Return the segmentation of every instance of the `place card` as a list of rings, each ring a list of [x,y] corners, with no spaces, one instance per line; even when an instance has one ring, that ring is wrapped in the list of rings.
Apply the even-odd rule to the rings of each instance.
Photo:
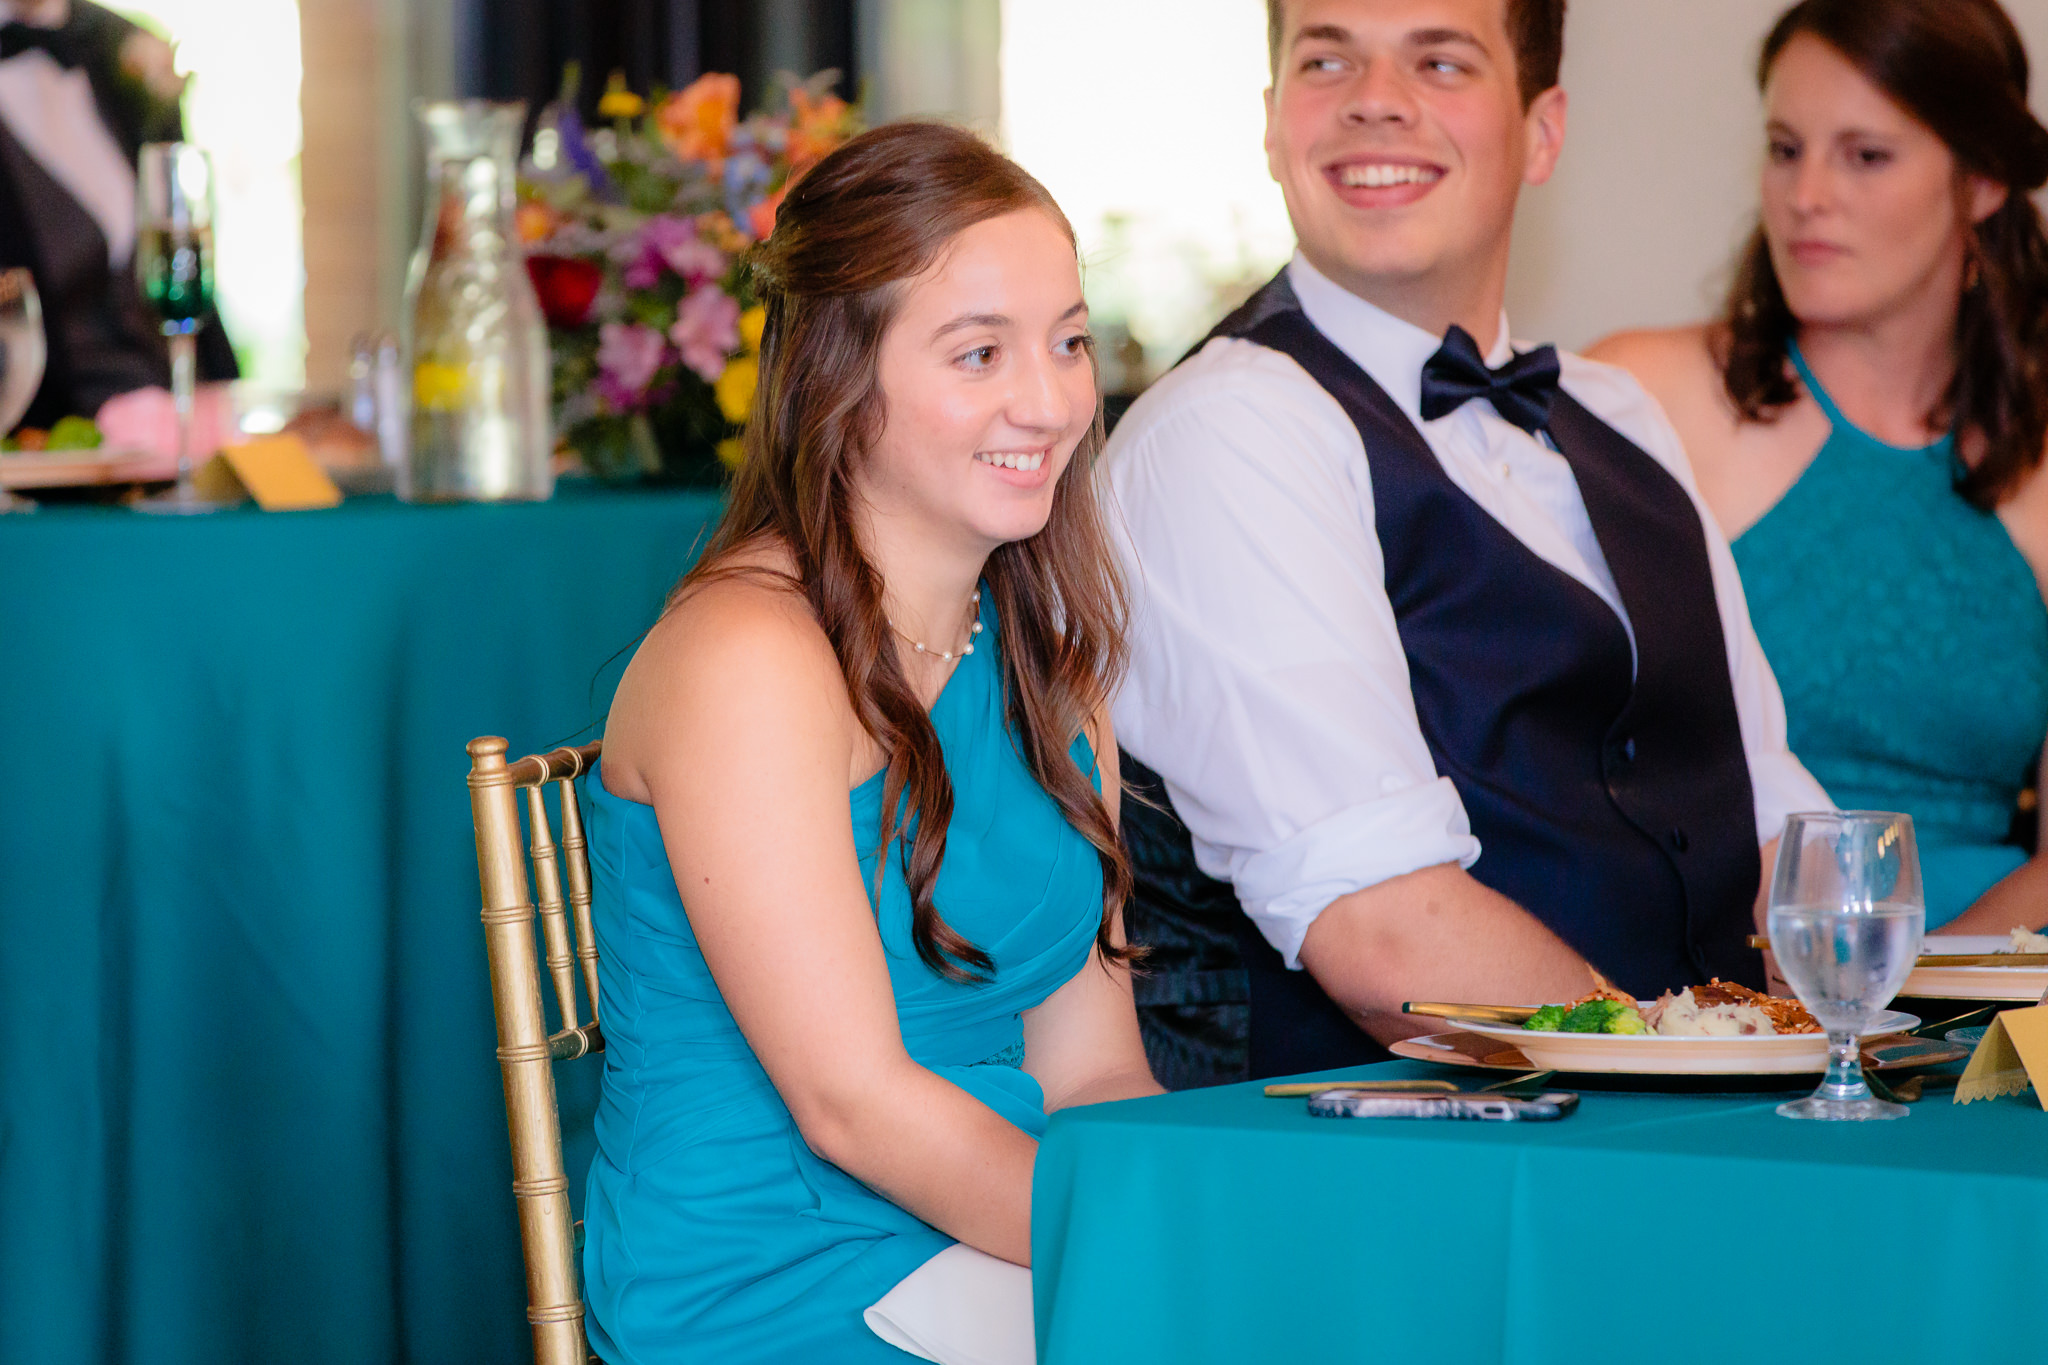
[[[1957,1087],[1953,1102],[1960,1104],[2007,1095],[2019,1095],[2031,1084],[2044,1109],[2048,1109],[2048,1004],[2005,1011],[1994,1017],[1967,1065]]]
[[[343,502],[340,490],[312,456],[304,440],[295,433],[261,437],[223,449],[196,472],[194,477],[200,496],[212,501],[230,502],[251,496],[264,511],[300,510],[333,507]]]

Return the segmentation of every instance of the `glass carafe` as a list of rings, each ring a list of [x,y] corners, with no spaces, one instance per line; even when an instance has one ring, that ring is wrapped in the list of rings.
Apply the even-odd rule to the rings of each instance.
[[[410,449],[399,470],[399,495],[413,501],[544,499],[551,495],[550,365],[547,332],[515,232],[515,163],[525,105],[471,101],[417,102],[427,150],[427,210],[421,245],[413,260],[407,286],[407,347],[412,377]]]

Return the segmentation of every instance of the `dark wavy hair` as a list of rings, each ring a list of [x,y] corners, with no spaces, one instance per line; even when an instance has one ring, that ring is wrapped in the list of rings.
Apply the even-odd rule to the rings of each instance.
[[[1759,87],[1767,83],[1776,60],[1794,38],[1806,33],[1828,44],[1945,143],[1963,172],[1989,178],[2009,190],[2004,205],[1973,228],[1969,249],[1973,280],[1960,295],[1957,318],[1957,372],[1928,420],[1928,426],[1982,438],[1979,457],[1957,466],[1957,493],[1987,511],[2006,499],[2041,461],[2048,434],[2048,237],[2029,193],[2048,182],[2048,132],[2028,108],[2029,63],[2019,33],[1996,0],[1805,0],[1782,15],[1764,42],[1758,68]],[[1743,419],[1768,423],[1800,395],[1787,360],[1799,324],[1785,300],[1760,224],[1744,250],[1714,344],[1728,394]]]
[[[1047,191],[1025,171],[967,131],[935,123],[900,121],[859,135],[820,161],[789,193],[752,261],[755,289],[766,308],[759,382],[744,436],[745,455],[719,528],[670,603],[705,581],[750,572],[739,562],[764,543],[787,547],[795,574],[774,576],[805,601],[834,648],[854,713],[885,756],[881,847],[903,833],[915,948],[926,965],[957,982],[984,978],[995,969],[990,956],[947,924],[933,900],[955,798],[936,732],[901,666],[884,611],[882,579],[860,542],[855,518],[856,478],[886,419],[877,358],[906,284],[933,266],[960,232],[983,221],[1023,209],[1044,212],[1073,239],[1072,228]],[[1096,941],[1106,961],[1129,961],[1134,952],[1113,942],[1110,928],[1131,887],[1130,866],[1104,802],[1070,752],[1072,742],[1109,696],[1125,665],[1126,597],[1094,482],[1104,432],[1099,409],[1056,488],[1047,525],[1030,539],[999,546],[986,564],[985,583],[995,605],[1009,724],[1026,765],[1066,818],[1095,848],[1103,869],[1104,903]],[[877,891],[890,859],[879,859]]]
[[[1515,59],[1519,91],[1525,110],[1538,96],[1558,84],[1563,55],[1567,0],[1504,0],[1506,22]],[[1273,75],[1277,77],[1281,45],[1285,29],[1284,0],[1267,0],[1269,62]]]

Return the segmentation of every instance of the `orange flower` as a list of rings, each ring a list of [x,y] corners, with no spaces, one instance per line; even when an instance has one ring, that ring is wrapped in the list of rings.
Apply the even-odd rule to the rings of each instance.
[[[794,182],[793,178],[748,210],[748,225],[756,240],[764,240],[772,233],[778,209]]]
[[[793,171],[800,172],[824,157],[844,140],[846,117],[850,106],[833,94],[815,95],[801,85],[790,92],[793,121],[787,144],[787,152]]]
[[[737,255],[752,244],[752,240],[723,211],[714,210],[696,216],[696,225],[701,236],[729,255]]]
[[[518,205],[515,214],[515,229],[521,243],[529,245],[547,238],[554,230],[556,223],[555,213],[546,205],[537,201],[529,200]]]
[[[656,110],[655,119],[661,138],[679,159],[704,161],[718,167],[728,153],[731,136],[737,124],[740,84],[737,76],[721,73],[708,73],[664,100]]]

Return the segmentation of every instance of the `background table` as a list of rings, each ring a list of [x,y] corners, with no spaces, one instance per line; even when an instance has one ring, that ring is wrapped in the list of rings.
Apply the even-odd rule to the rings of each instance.
[[[114,509],[50,509],[0,522],[0,1024],[0,1361],[257,1362],[504,1361],[525,1358],[528,1337],[466,791],[464,741],[483,732],[507,735],[515,754],[594,737],[624,659],[689,561],[718,505],[709,494],[592,491],[567,487],[550,505],[428,508],[367,499],[327,512],[156,519]],[[586,1066],[564,1098],[572,1131],[585,1128],[597,1072]],[[578,1195],[588,1142],[572,1143]]]
[[[1958,1107],[1939,1094],[1894,1123],[1829,1124],[1778,1119],[1772,1107],[1783,1098],[1585,1093],[1577,1114],[1551,1124],[1314,1119],[1301,1099],[1265,1099],[1255,1083],[1055,1113],[1035,1166],[1033,1248],[1040,1364],[1288,1360],[1537,1363],[1642,1360],[1668,1365],[1801,1360],[1893,1365],[2041,1358],[2048,1318],[2048,1116],[2031,1095]],[[1396,1063],[1332,1075],[1447,1076],[1447,1069]]]

